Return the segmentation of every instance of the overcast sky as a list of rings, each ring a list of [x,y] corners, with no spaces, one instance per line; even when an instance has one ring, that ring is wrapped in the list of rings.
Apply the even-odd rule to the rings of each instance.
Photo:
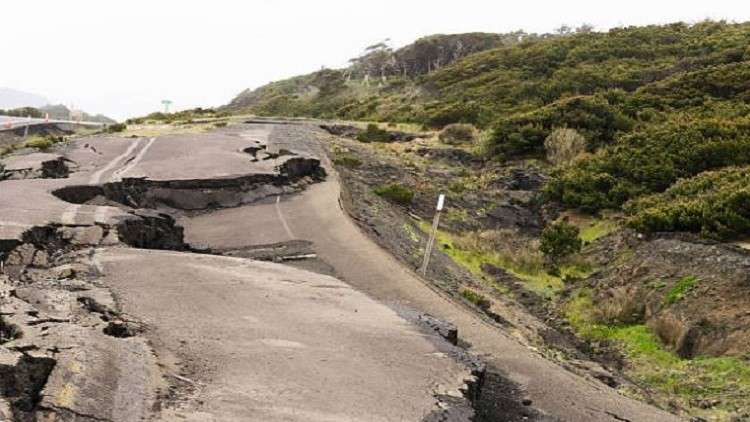
[[[750,1],[724,0],[535,1],[461,0],[380,0],[366,2],[347,0],[292,1],[288,0],[97,0],[4,1],[0,10],[0,36],[4,58],[0,63],[0,85],[39,94],[55,102],[73,104],[89,112],[106,114],[119,119],[155,111],[163,98],[173,100],[176,108],[223,105],[244,88],[259,86],[270,81],[327,67],[339,67],[374,42],[390,38],[394,46],[404,45],[423,35],[479,31],[504,32],[521,29],[531,32],[549,32],[562,24],[591,23],[599,30],[620,26],[682,21],[693,22],[707,18],[740,21],[750,20]]]

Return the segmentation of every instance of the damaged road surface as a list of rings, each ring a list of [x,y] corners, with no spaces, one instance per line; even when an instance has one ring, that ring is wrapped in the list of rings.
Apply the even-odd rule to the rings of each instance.
[[[678,417],[644,403],[626,397],[596,379],[577,375],[548,360],[513,337],[505,329],[446,297],[377,245],[348,217],[340,205],[341,185],[325,159],[323,164],[329,174],[325,181],[311,185],[300,194],[261,201],[252,205],[220,210],[205,214],[184,216],[178,221],[185,229],[186,242],[238,255],[254,247],[268,250],[270,245],[286,245],[292,241],[309,241],[316,257],[333,269],[333,273],[355,288],[395,309],[408,308],[432,315],[457,326],[459,340],[471,345],[470,350],[482,356],[489,368],[477,407],[476,420],[482,422],[542,420],[560,420],[577,422],[626,421],[678,421]],[[309,141],[317,137],[324,142],[329,135],[315,128],[298,125],[274,126],[270,139],[279,139],[290,145],[302,145],[312,152],[318,151],[321,145]]]
[[[210,245],[188,244],[177,221],[210,217],[216,208],[246,209],[254,204],[274,204],[321,182],[326,176],[314,151],[313,131],[305,142],[271,135],[277,126],[246,123],[208,133],[147,138],[90,137],[77,139],[56,157],[13,158],[19,170],[11,179],[0,181],[0,255],[3,265],[0,277],[0,421],[125,421],[163,420],[214,421],[441,421],[468,421],[474,415],[473,402],[479,394],[484,372],[482,363],[454,345],[456,332],[440,321],[406,314],[380,303],[337,278],[275,263],[220,255]],[[235,229],[235,238],[255,238],[253,233]],[[54,171],[42,170],[49,160],[56,162]]]

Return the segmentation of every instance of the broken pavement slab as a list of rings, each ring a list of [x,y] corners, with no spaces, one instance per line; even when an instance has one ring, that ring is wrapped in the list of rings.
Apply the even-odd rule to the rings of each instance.
[[[124,312],[140,316],[151,329],[147,335],[157,339],[165,349],[179,353],[183,362],[194,362],[207,359],[211,364],[187,369],[190,378],[206,384],[194,402],[182,409],[173,409],[168,412],[191,420],[262,421],[359,420],[418,420],[436,409],[436,392],[459,395],[474,378],[473,370],[449,355],[456,349],[433,332],[420,329],[386,306],[376,302],[337,279],[276,264],[226,257],[128,249],[105,249],[97,252],[96,259],[103,269],[103,281],[114,289]]]
[[[65,155],[79,166],[67,179],[5,180],[0,191],[0,241],[16,271],[15,296],[3,308],[9,322],[23,334],[8,340],[4,347],[25,351],[21,360],[7,370],[19,372],[29,363],[40,369],[28,383],[31,394],[42,398],[26,412],[38,421],[134,421],[148,418],[170,420],[169,414],[212,416],[221,420],[305,420],[333,417],[351,421],[368,414],[367,420],[418,420],[429,413],[445,411],[455,398],[471,413],[472,409],[465,396],[478,381],[475,370],[456,357],[457,349],[432,331],[423,329],[336,279],[279,265],[234,258],[185,253],[128,249],[124,245],[163,249],[185,249],[181,231],[172,217],[147,207],[185,210],[233,206],[298,191],[321,178],[320,161],[305,148],[268,141],[271,128],[241,127],[212,133],[156,138],[123,139],[100,137],[75,140]],[[169,407],[176,393],[174,380],[202,387],[181,391],[175,406]],[[118,301],[108,295],[103,286],[114,288]],[[164,413],[153,415],[158,403],[165,405]],[[254,157],[246,151],[249,145],[259,149]],[[174,366],[168,356],[180,357]],[[116,246],[89,253],[105,245]],[[121,311],[144,320],[135,321]]]
[[[75,418],[123,422],[135,422],[145,420],[151,413],[151,408],[156,401],[156,388],[162,384],[155,359],[145,339],[140,338],[120,339],[107,336],[105,334],[82,330],[74,335],[79,336],[80,345],[56,355],[56,363],[42,393],[40,422],[46,422],[76,420]]]
[[[29,154],[9,156],[0,160],[0,168],[4,168],[4,171],[0,172],[0,181],[4,178],[13,179],[66,178],[70,172],[70,168],[73,163],[66,159],[63,155],[38,152]]]

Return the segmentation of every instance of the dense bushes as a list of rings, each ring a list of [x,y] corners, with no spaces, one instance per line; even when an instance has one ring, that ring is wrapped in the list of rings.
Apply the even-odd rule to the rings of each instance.
[[[507,156],[530,155],[542,155],[544,151],[544,141],[556,128],[573,128],[587,139],[587,149],[592,150],[600,146],[611,143],[618,131],[628,131],[632,126],[632,122],[614,107],[610,105],[606,99],[598,97],[574,97],[557,102],[534,112],[501,120],[495,127],[490,142],[490,148],[496,154]]]
[[[713,100],[723,100],[750,101],[750,62],[744,62],[728,64],[677,75],[655,84],[644,87],[639,94],[644,95],[651,95],[657,97],[661,103],[674,108],[680,108],[704,105]]]
[[[127,125],[122,123],[113,123],[115,124],[111,124],[106,127],[106,131],[109,133],[117,133],[125,131],[127,129]]]
[[[171,123],[179,121],[189,121],[194,119],[207,118],[212,118],[225,117],[229,115],[227,112],[217,110],[210,108],[201,108],[197,108],[170,113],[155,112],[143,117],[128,119],[125,124],[141,124],[151,122],[156,122]]]
[[[605,148],[589,159],[578,161],[572,165],[555,171],[545,188],[546,198],[558,201],[567,206],[593,212],[606,208],[617,208],[629,200],[641,195],[663,191],[680,178],[690,177],[704,171],[723,167],[750,163],[750,118],[727,120],[713,118],[694,121],[686,118],[650,128],[623,137],[613,145]]]
[[[541,235],[540,242],[540,250],[553,266],[557,266],[562,260],[571,255],[580,251],[583,243],[579,237],[580,231],[577,227],[563,220],[551,224],[544,229]]]
[[[37,136],[39,135],[31,137],[22,144],[23,147],[31,148],[35,148],[44,151],[50,148],[57,143],[62,141],[64,139],[60,137],[48,136]]]
[[[569,127],[577,130],[596,146],[611,141],[611,130],[599,128],[601,122],[591,121],[592,128],[586,127],[588,119],[563,118],[557,121],[556,117],[523,123],[523,116],[579,96],[597,102],[612,92],[628,93],[623,104],[610,104],[610,113],[622,113],[634,119],[643,112],[650,116],[649,108],[682,107],[702,104],[711,99],[740,101],[746,99],[748,48],[750,44],[750,24],[729,24],[722,22],[702,22],[692,25],[681,23],[659,26],[616,28],[606,32],[583,32],[566,35],[513,33],[487,39],[502,39],[498,47],[468,55],[447,65],[430,66],[415,77],[411,71],[390,73],[387,81],[365,82],[356,65],[340,71],[325,70],[269,84],[258,89],[244,91],[229,106],[230,110],[266,114],[301,115],[373,121],[397,120],[419,123],[438,128],[454,123],[470,123],[482,129],[494,127],[499,119],[510,119],[510,133],[499,130],[497,145],[503,145],[505,135],[522,134],[520,142],[506,152],[541,153],[541,145],[551,129]],[[596,120],[609,117],[587,109],[588,103],[581,107]],[[545,133],[535,138],[530,126],[545,126]],[[401,50],[407,52],[422,48],[418,42]],[[631,96],[650,84],[653,88]],[[421,67],[431,62],[420,59]],[[478,50],[492,45],[484,43]],[[470,50],[462,49],[459,57]]]
[[[648,196],[632,201],[625,207],[630,216],[628,223],[631,227],[643,232],[670,231],[686,231],[700,233],[705,236],[724,239],[746,235],[750,230],[750,167],[731,167],[718,171],[706,172],[692,178],[681,180],[662,193]]]

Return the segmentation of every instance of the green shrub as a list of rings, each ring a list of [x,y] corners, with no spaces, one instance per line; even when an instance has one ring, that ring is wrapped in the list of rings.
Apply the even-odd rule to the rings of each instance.
[[[44,118],[44,113],[38,109],[33,107],[23,107],[10,110],[0,110],[0,114],[11,116],[24,118],[28,117],[37,118]]]
[[[447,144],[465,144],[474,142],[476,137],[476,129],[472,124],[455,123],[447,126],[440,132],[439,137],[440,141]]]
[[[473,124],[479,122],[480,109],[479,105],[472,101],[463,101],[455,103],[437,103],[427,106],[425,111],[424,124],[429,127],[434,128],[440,128],[451,124],[460,123],[469,123]]]
[[[564,220],[550,224],[542,232],[540,240],[540,250],[550,262],[556,267],[562,260],[571,255],[580,252],[583,243],[579,237],[580,232],[578,228]]]
[[[229,124],[226,122],[216,122],[215,124],[214,122],[214,127],[219,128],[225,127]]]
[[[117,133],[125,131],[127,129],[127,125],[122,123],[115,123],[107,126],[107,132],[110,133]]]
[[[357,135],[357,140],[367,143],[372,142],[386,142],[390,141],[391,137],[389,132],[380,128],[375,124],[368,124],[365,130]]]
[[[43,151],[48,149],[53,146],[57,142],[59,142],[59,139],[55,139],[50,137],[35,136],[25,142],[22,146],[30,148],[35,148]]]
[[[467,289],[463,289],[461,292],[461,296],[469,302],[480,308],[480,309],[487,310],[491,307],[491,303],[485,296],[480,293]]]
[[[392,202],[402,205],[410,205],[414,196],[414,192],[408,188],[398,183],[392,183],[378,187],[374,191],[376,194]]]
[[[350,155],[342,155],[335,158],[334,157],[333,164],[349,168],[355,168],[359,167],[362,163],[359,159]]]

